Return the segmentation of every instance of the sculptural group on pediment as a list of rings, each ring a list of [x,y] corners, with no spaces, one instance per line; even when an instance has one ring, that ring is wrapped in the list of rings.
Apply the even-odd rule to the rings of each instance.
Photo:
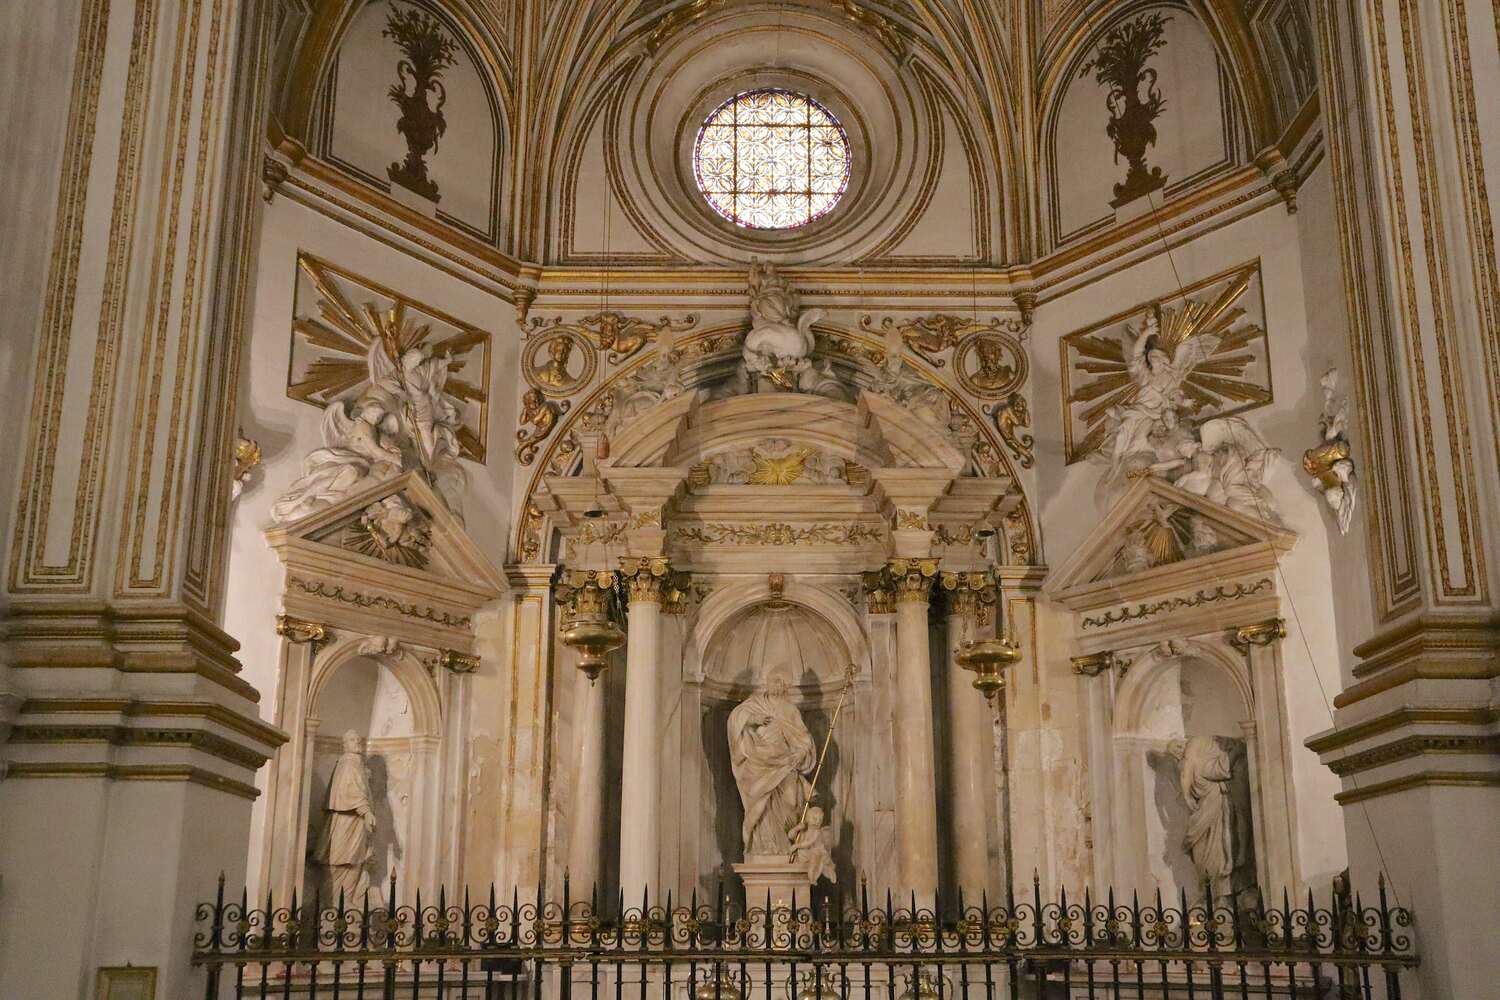
[[[1220,335],[1206,332],[1191,333],[1173,346],[1163,339],[1158,311],[1149,309],[1138,332],[1126,326],[1124,348],[1133,392],[1106,412],[1104,441],[1096,455],[1109,466],[1098,487],[1101,506],[1109,507],[1135,478],[1148,475],[1163,478],[1177,487],[1244,514],[1273,522],[1280,520],[1274,501],[1265,484],[1278,453],[1241,416],[1219,416],[1204,420],[1195,419],[1196,404],[1183,386],[1194,369],[1219,349]]]
[[[461,417],[446,395],[450,359],[422,344],[401,350],[387,338],[373,338],[366,356],[368,379],[360,393],[350,400],[336,400],[327,407],[322,426],[323,446],[309,453],[303,461],[303,474],[271,507],[276,522],[287,523],[331,506],[347,495],[410,470],[420,470],[455,515],[461,516],[467,476],[459,462]]]

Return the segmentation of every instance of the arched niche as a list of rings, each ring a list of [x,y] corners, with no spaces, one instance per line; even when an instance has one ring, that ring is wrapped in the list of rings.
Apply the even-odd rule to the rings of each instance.
[[[819,749],[829,746],[814,794],[835,834],[834,856],[841,885],[854,884],[860,871],[867,869],[875,820],[869,763],[876,753],[865,637],[855,610],[842,596],[806,584],[790,584],[780,596],[770,594],[763,580],[724,588],[704,603],[689,641],[698,653],[689,659],[700,668],[685,686],[692,708],[700,726],[702,752],[698,785],[704,806],[699,820],[700,874],[729,873],[729,865],[743,860],[743,809],[731,767],[727,730],[730,712],[764,683],[767,671],[778,664],[789,668],[793,685],[789,692]],[[838,718],[831,742],[827,739],[836,711]]]
[[[327,895],[330,889],[325,870],[313,860],[326,818],[326,806],[332,773],[343,751],[342,738],[351,732],[361,738],[375,821],[370,882],[378,894],[394,875],[403,884],[414,878],[429,882],[433,870],[440,764],[438,751],[442,740],[442,713],[439,694],[422,665],[405,650],[382,650],[377,640],[346,641],[328,650],[315,667],[306,731],[310,747],[304,781],[308,797],[303,895],[320,888]]]
[[[1263,842],[1259,830],[1262,805],[1257,781],[1254,712],[1249,676],[1241,658],[1203,642],[1170,642],[1133,662],[1116,690],[1110,764],[1115,784],[1113,833],[1119,884],[1172,899],[1184,891],[1191,900],[1203,895],[1203,882],[1184,843],[1191,811],[1183,776],[1187,763],[1181,758],[1190,741],[1212,741],[1225,755],[1227,779],[1215,784],[1229,798],[1234,849],[1244,868],[1237,878],[1262,887],[1266,886]]]

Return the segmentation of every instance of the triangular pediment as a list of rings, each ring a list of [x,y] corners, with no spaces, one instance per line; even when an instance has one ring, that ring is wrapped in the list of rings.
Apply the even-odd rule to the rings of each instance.
[[[412,471],[347,496],[326,508],[289,523],[268,529],[264,536],[291,571],[303,570],[319,576],[338,569],[385,582],[390,586],[419,593],[435,587],[462,603],[478,606],[499,596],[506,589],[502,576],[419,472]]]
[[[1067,561],[1050,577],[1046,590],[1056,600],[1076,609],[1111,603],[1123,597],[1144,597],[1177,589],[1185,579],[1196,577],[1220,578],[1274,566],[1281,553],[1290,549],[1296,540],[1295,532],[1238,512],[1178,488],[1156,477],[1144,477],[1131,486]]]

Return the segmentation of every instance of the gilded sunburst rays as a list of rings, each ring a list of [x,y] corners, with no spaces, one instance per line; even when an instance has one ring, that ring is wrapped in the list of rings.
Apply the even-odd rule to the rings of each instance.
[[[298,258],[299,274],[316,301],[304,303],[300,284],[297,313],[293,323],[293,345],[287,392],[290,397],[322,407],[358,394],[368,384],[370,351],[378,347],[397,366],[403,354],[416,347],[425,347],[433,356],[449,358],[446,396],[464,421],[457,434],[463,457],[482,462],[485,456],[485,430],[487,419],[490,334],[459,322],[396,293],[368,282],[305,253]]]
[[[1272,401],[1265,329],[1250,316],[1247,305],[1258,302],[1259,267],[1256,263],[1189,289],[1178,297],[1132,310],[1133,317],[1154,309],[1159,323],[1158,346],[1171,357],[1192,337],[1218,336],[1218,347],[1190,371],[1180,387],[1194,412],[1199,415],[1237,413]],[[1097,450],[1108,431],[1108,414],[1113,408],[1131,405],[1141,390],[1130,374],[1126,343],[1138,336],[1135,324],[1124,323],[1122,337],[1119,317],[1093,329],[1063,337],[1066,403],[1069,410],[1068,462],[1075,461]]]

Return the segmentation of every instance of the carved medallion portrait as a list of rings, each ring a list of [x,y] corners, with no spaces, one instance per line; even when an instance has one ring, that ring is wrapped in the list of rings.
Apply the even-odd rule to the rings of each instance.
[[[591,344],[581,336],[563,328],[529,340],[523,354],[522,369],[527,383],[545,395],[556,397],[568,396],[591,382],[598,367],[597,353]]]
[[[960,384],[976,397],[987,399],[1000,398],[1020,389],[1025,383],[1028,375],[1029,363],[1025,352],[1015,338],[1002,334],[983,333],[963,339],[954,355],[954,368]]]

